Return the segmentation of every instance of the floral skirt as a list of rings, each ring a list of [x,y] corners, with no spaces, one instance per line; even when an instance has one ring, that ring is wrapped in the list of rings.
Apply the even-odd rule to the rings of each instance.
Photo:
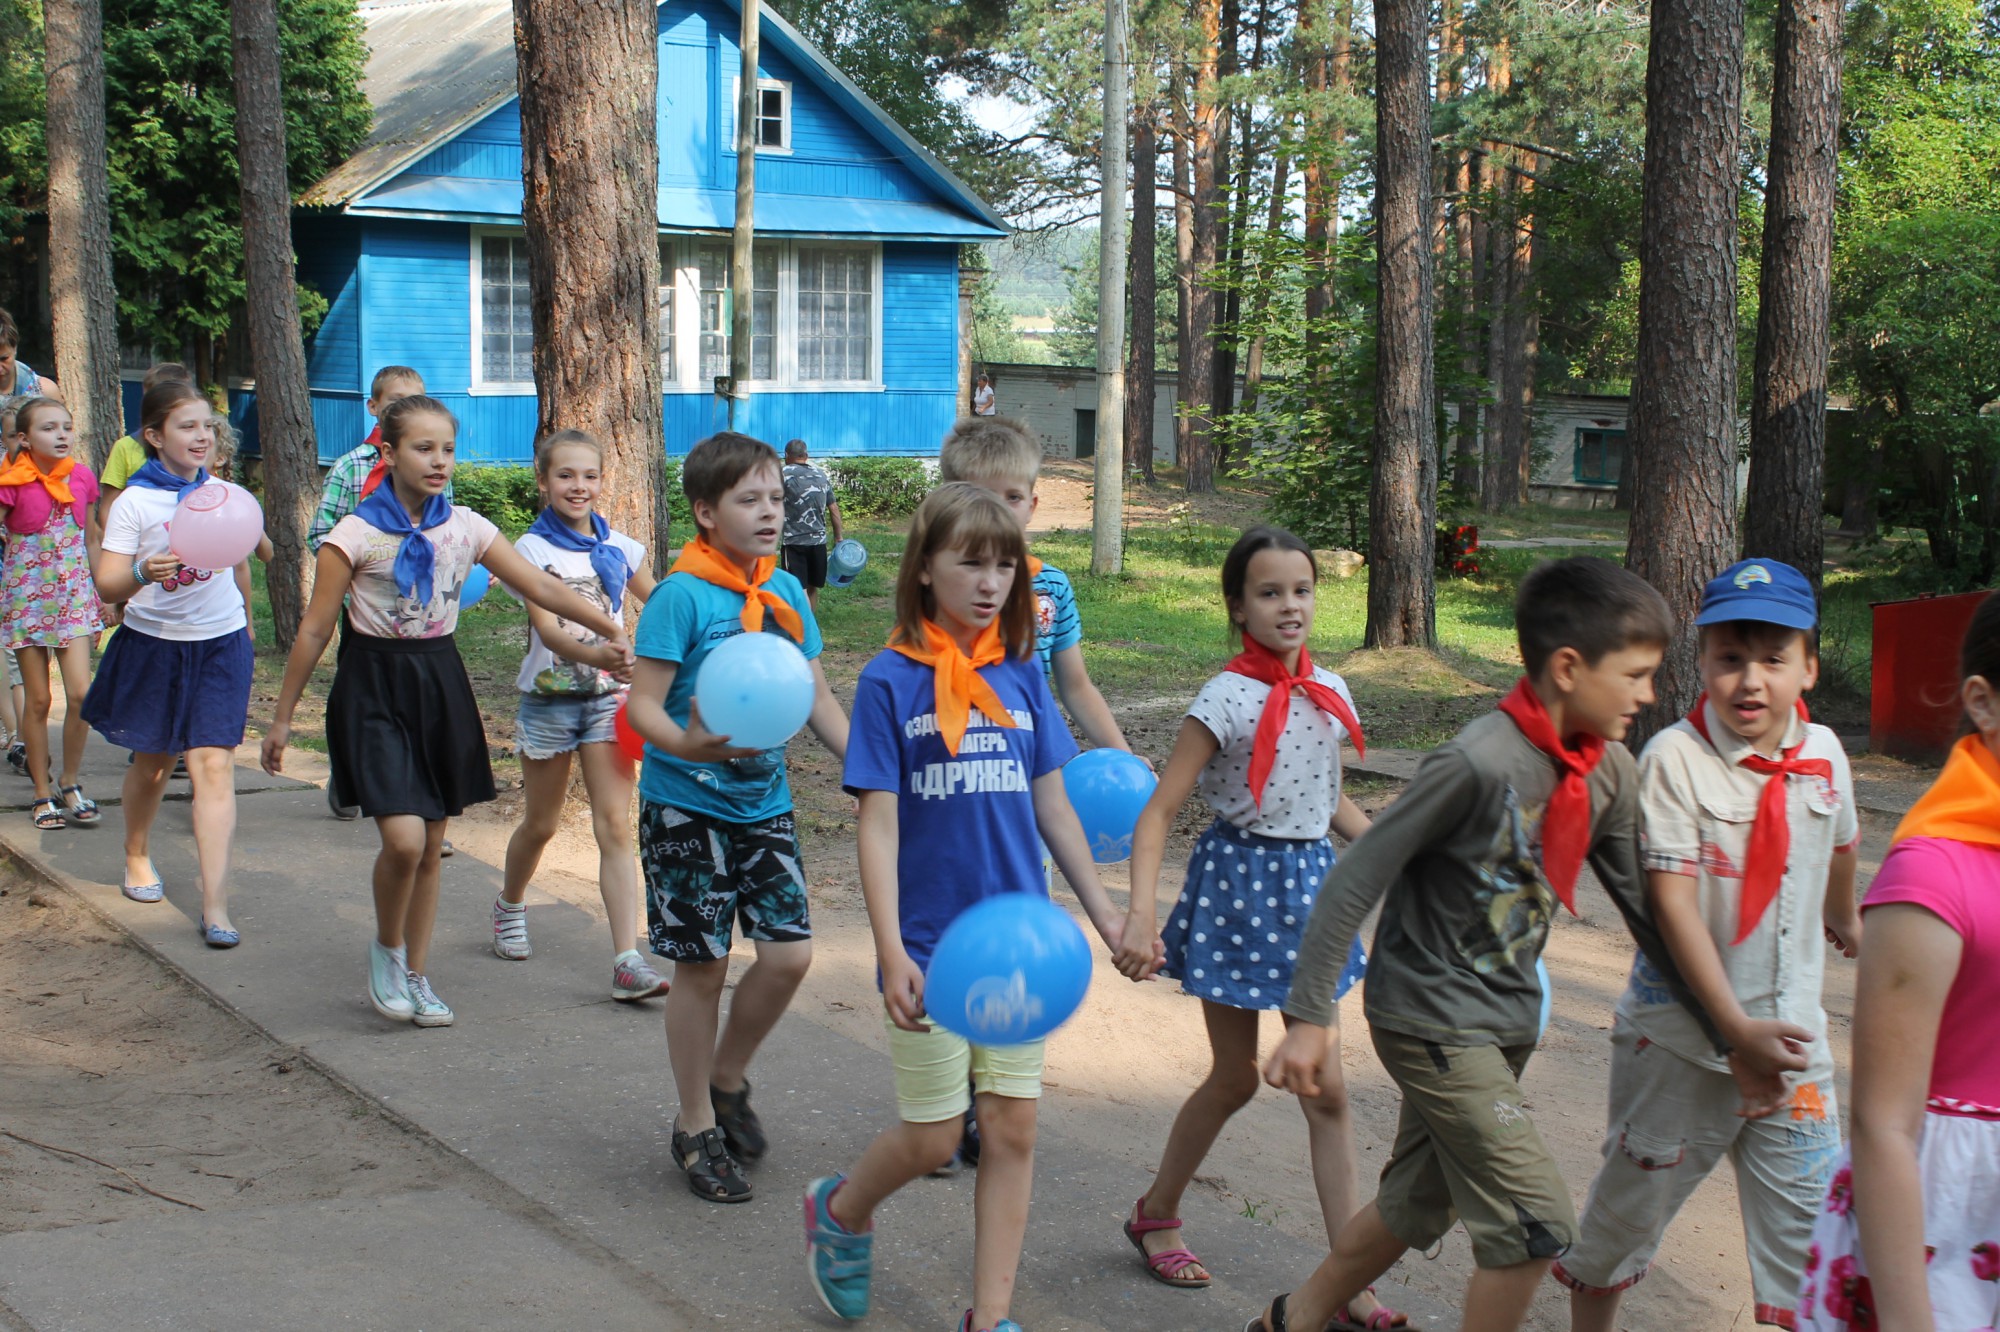
[[[1942,1112],[1935,1098],[1925,1118],[1919,1148],[1929,1291],[1937,1332],[1989,1332],[2000,1325],[2000,1109],[1976,1114]],[[1816,1224],[1797,1307],[1799,1332],[1874,1332],[1881,1324],[1859,1242],[1856,1212],[1866,1202],[1853,1195],[1851,1165],[1845,1157],[1836,1171]]]
[[[96,592],[83,533],[70,505],[60,505],[49,523],[38,533],[7,533],[4,561],[0,561],[0,635],[9,649],[29,646],[60,647],[71,641],[95,635],[103,628],[102,607]]]

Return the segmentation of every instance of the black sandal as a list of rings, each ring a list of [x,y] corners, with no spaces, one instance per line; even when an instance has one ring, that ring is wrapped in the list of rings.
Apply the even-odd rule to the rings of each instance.
[[[705,1130],[693,1135],[684,1134],[676,1128],[671,1135],[677,1162],[686,1175],[691,1192],[706,1200],[719,1203],[735,1203],[749,1200],[753,1194],[752,1186],[729,1151],[718,1128]]]
[[[1287,1292],[1276,1297],[1266,1312],[1253,1317],[1246,1325],[1244,1332],[1288,1332],[1285,1310],[1289,1296]]]
[[[718,1126],[731,1153],[740,1161],[749,1162],[763,1158],[768,1146],[768,1140],[761,1126],[761,1122],[749,1103],[751,1087],[747,1080],[740,1091],[732,1093],[722,1091],[711,1085],[711,1102]]]

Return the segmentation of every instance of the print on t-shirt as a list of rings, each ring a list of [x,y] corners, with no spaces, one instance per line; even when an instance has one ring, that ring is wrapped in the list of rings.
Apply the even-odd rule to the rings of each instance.
[[[942,762],[927,762],[910,772],[910,793],[924,799],[944,799],[963,794],[1029,791],[1032,783],[1026,766],[1016,754],[1007,730],[975,710],[970,719],[957,755]],[[934,711],[911,719],[904,727],[906,739],[937,733]],[[1035,730],[1034,714],[1026,709],[1009,709],[1018,730],[1030,736]]]

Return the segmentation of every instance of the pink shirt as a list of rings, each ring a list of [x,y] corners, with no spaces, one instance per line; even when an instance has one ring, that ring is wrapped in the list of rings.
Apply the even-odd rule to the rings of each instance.
[[[1886,858],[1863,903],[1863,910],[1888,903],[1908,903],[1930,910],[1962,937],[1964,950],[1941,1016],[1928,1095],[2000,1108],[2000,848],[1937,838],[1912,838],[1897,844]]]
[[[0,506],[8,509],[6,527],[9,532],[24,534],[39,532],[47,526],[54,510],[54,502],[45,486],[37,482],[19,486],[0,486]],[[74,510],[78,525],[88,529],[88,508],[98,500],[100,492],[97,479],[87,466],[78,463],[66,477],[75,502]]]

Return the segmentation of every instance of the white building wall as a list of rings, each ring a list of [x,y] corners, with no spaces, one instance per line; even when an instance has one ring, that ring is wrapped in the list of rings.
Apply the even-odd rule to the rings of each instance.
[[[1078,411],[1094,413],[1097,406],[1097,381],[1095,371],[1078,367],[1000,364],[982,368],[994,385],[997,413],[1021,420],[1041,440],[1045,457],[1071,459],[1077,456]],[[1156,465],[1172,466],[1176,463],[1175,416],[1176,377],[1169,371],[1156,377],[1153,438]]]

